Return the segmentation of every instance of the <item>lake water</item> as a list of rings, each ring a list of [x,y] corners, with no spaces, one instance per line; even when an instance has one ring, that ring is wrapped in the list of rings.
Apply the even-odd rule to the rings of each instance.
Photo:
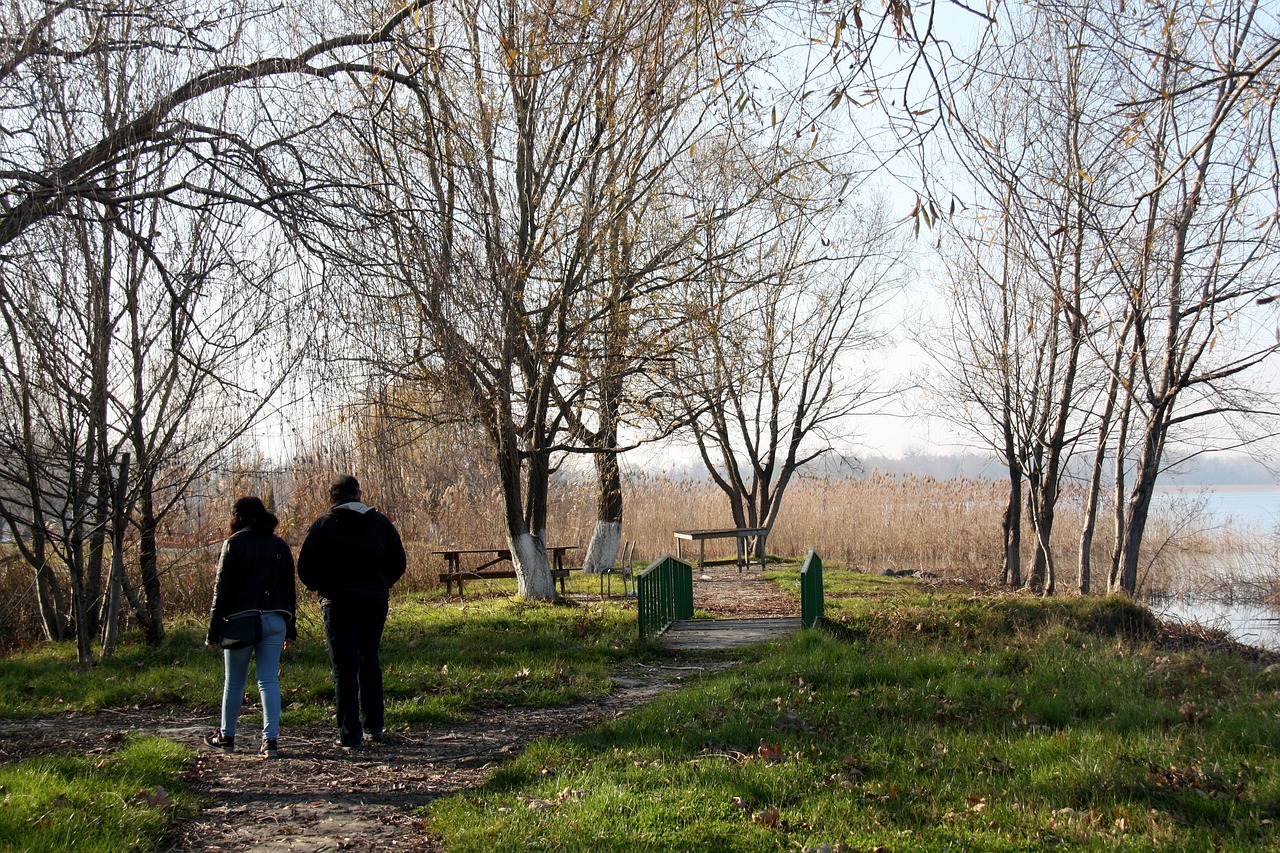
[[[1168,511],[1176,516],[1194,510],[1204,527],[1254,533],[1264,541],[1280,538],[1280,487],[1250,486],[1174,488],[1157,491],[1153,499],[1153,511]],[[1224,630],[1239,642],[1280,652],[1280,610],[1258,605],[1175,598],[1151,605],[1152,611],[1165,618],[1195,623]]]
[[[1222,486],[1218,487],[1179,487],[1158,489],[1153,497],[1152,512],[1165,511],[1180,514],[1195,510],[1209,526],[1230,526],[1237,529],[1251,529],[1263,534],[1280,534],[1280,487],[1252,486]]]
[[[1152,612],[1165,619],[1187,623],[1193,623],[1226,631],[1238,642],[1274,651],[1280,651],[1280,611],[1263,606],[1174,598],[1163,602],[1150,604]]]

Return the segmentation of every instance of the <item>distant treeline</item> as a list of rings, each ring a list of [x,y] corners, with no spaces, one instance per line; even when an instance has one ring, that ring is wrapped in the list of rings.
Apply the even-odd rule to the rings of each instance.
[[[934,454],[910,453],[901,457],[863,456],[838,460],[833,457],[826,463],[819,461],[805,468],[804,473],[815,474],[819,473],[854,476],[865,476],[877,471],[885,474],[925,476],[945,480],[958,477],[973,480],[998,480],[1008,475],[1005,469],[995,455],[967,452],[954,454]],[[1280,478],[1262,463],[1243,454],[1217,453],[1199,456],[1182,462],[1161,476],[1161,485],[1278,485]],[[705,477],[705,471],[689,468],[672,474],[698,479]],[[1082,477],[1085,472],[1082,464],[1070,466],[1074,474]]]
[[[1277,474],[1255,459],[1239,454],[1218,453],[1199,456],[1176,465],[1161,477],[1162,485],[1276,485],[1279,481]],[[865,471],[879,470],[886,473],[923,475],[943,479],[960,476],[969,479],[998,479],[1005,475],[1004,468],[994,456],[975,454],[931,455],[911,454],[899,458],[863,457],[860,468]],[[1083,476],[1083,466],[1072,466],[1076,474]]]

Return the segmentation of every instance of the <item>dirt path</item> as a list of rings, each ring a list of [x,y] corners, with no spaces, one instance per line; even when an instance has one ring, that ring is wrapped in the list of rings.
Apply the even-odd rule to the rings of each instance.
[[[693,571],[694,605],[696,609],[704,610],[719,618],[777,617],[801,615],[798,593],[788,594],[773,583],[762,579],[758,569],[749,569],[739,572],[735,566],[711,566]]]
[[[185,782],[211,803],[193,819],[176,827],[165,849],[186,853],[245,851],[316,853],[320,851],[433,851],[441,848],[425,831],[414,811],[437,797],[479,787],[495,768],[536,738],[579,731],[636,707],[728,663],[685,663],[674,657],[659,666],[635,666],[615,675],[615,690],[600,701],[563,708],[503,710],[464,725],[399,733],[391,744],[350,754],[336,747],[333,728],[287,728],[281,734],[279,759],[266,761],[255,754],[256,738],[247,738],[249,751],[228,755],[202,750]],[[143,731],[197,747],[212,723],[211,710],[145,708],[24,720],[0,720],[0,763],[53,753],[100,754],[112,749],[131,731]],[[795,615],[799,604],[753,572],[738,573],[733,567],[718,567],[694,573],[695,607],[725,617]]]
[[[145,708],[16,720],[0,720],[0,764],[50,754],[102,755],[116,748],[131,731],[158,735],[201,750],[184,782],[211,803],[193,819],[177,826],[163,849],[185,853],[224,851],[432,851],[440,848],[424,831],[414,811],[437,797],[478,787],[494,769],[535,738],[576,732],[622,713],[732,662],[686,664],[674,659],[656,666],[638,665],[614,676],[615,690],[597,702],[559,708],[502,710],[463,725],[396,733],[393,743],[348,754],[336,746],[333,727],[286,728],[282,733],[280,758],[268,761],[256,755],[256,737],[248,737],[247,750],[228,755],[201,748],[202,736],[210,729],[212,709]]]
[[[600,702],[562,708],[505,710],[464,725],[399,733],[391,744],[348,754],[335,746],[333,728],[290,730],[281,740],[281,758],[267,761],[251,754],[202,753],[188,782],[215,803],[179,829],[168,849],[176,851],[362,851],[399,850],[426,851],[438,849],[413,812],[436,797],[478,787],[497,766],[536,738],[578,731],[637,706],[705,672],[707,667],[673,665],[638,667],[616,679],[617,689]],[[195,741],[208,729],[208,719],[167,721],[156,733],[188,743]]]

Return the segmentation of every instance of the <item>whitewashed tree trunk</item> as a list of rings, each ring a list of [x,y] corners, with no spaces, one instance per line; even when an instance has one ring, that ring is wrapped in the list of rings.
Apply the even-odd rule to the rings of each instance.
[[[544,540],[529,534],[524,534],[511,538],[509,542],[517,577],[518,595],[531,600],[554,600],[557,596],[555,582],[551,574],[550,564]]]
[[[622,536],[622,522],[599,519],[597,523],[583,564],[585,573],[598,573],[601,569],[611,567],[616,564]]]

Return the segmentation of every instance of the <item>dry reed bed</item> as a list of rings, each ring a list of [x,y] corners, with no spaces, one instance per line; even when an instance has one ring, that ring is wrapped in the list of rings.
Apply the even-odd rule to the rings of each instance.
[[[769,554],[796,558],[815,548],[826,562],[868,572],[917,569],[984,582],[997,582],[1001,563],[1001,527],[1006,484],[995,481],[873,474],[865,477],[801,477],[792,483],[768,541]],[[242,493],[273,494],[283,536],[297,548],[310,521],[324,510],[328,473],[316,470],[265,479],[241,475],[222,484],[222,491],[196,515],[172,519],[164,540],[165,602],[171,613],[203,613],[207,609],[219,544],[226,534],[224,508]],[[367,497],[395,519],[405,538],[411,564],[403,588],[410,591],[436,588],[441,559],[430,552],[444,548],[504,547],[500,492],[478,479],[413,488],[369,475],[364,480]],[[1199,592],[1226,584],[1255,600],[1280,600],[1275,540],[1262,543],[1237,531],[1208,529],[1183,508],[1150,520],[1143,586],[1167,592]],[[727,498],[709,481],[637,473],[625,484],[625,539],[636,541],[636,561],[646,563],[675,550],[673,530],[734,527]],[[9,551],[0,569],[0,634],[10,644],[31,642],[39,636],[32,571]],[[563,479],[552,489],[547,532],[550,543],[587,545],[595,525],[595,493],[592,483]],[[1054,545],[1060,590],[1073,588],[1082,503],[1080,493],[1068,491],[1062,499]],[[1109,514],[1102,514],[1094,556],[1097,577],[1103,577],[1110,552]],[[1206,571],[1204,554],[1229,556],[1227,573]],[[708,556],[732,556],[732,541],[708,542]]]

